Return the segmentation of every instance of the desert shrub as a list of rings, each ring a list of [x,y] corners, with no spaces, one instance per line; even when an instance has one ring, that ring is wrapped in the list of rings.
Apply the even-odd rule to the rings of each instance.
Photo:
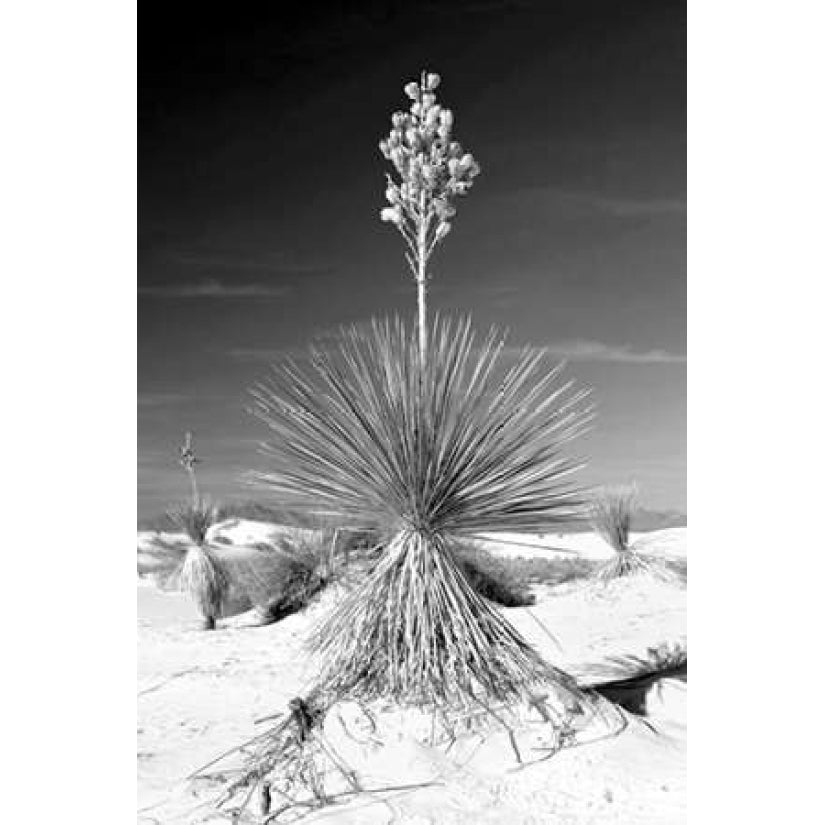
[[[459,544],[452,548],[459,567],[476,592],[499,605],[506,607],[515,607],[535,604],[535,598],[530,589],[531,582],[524,576],[518,568],[508,563],[510,560],[500,558],[483,549],[466,544]]]
[[[676,578],[686,582],[687,580],[687,559],[677,558],[664,560],[666,565]]]
[[[629,544],[630,527],[632,515],[637,507],[637,495],[635,487],[625,487],[605,488],[594,497],[591,506],[591,523],[593,527],[615,551],[614,555],[595,570],[595,577],[605,583],[617,578],[639,573],[648,573],[664,581],[675,582],[680,578],[668,562],[663,559],[642,553]]]
[[[248,592],[253,601],[262,609],[268,619],[278,620],[304,608],[313,597],[332,581],[334,573],[329,564],[328,546],[323,537],[297,533],[280,535],[272,544],[260,544],[256,546],[259,556],[254,564],[235,564],[233,571],[240,587]]]
[[[628,654],[609,657],[588,680],[595,685],[621,685],[652,677],[673,676],[686,678],[687,660],[687,645],[684,640],[672,642],[664,642],[655,647],[649,647],[644,656]]]
[[[499,556],[475,545],[464,543],[456,547],[456,556],[461,568],[471,583],[480,594],[502,606],[508,607],[527,606],[535,603],[535,596],[532,591],[534,585],[556,586],[579,580],[585,580],[591,577],[599,562],[576,556],[561,558],[556,557],[546,558],[539,557]]]
[[[523,581],[530,585],[539,584],[555,586],[589,578],[600,562],[577,556],[562,557],[555,557],[546,558],[540,557],[509,557],[501,560],[506,567],[509,576],[519,581]]]
[[[594,497],[591,507],[591,525],[614,550],[618,554],[623,554],[629,550],[629,538],[631,517],[636,505],[636,492],[634,487],[618,487],[614,488],[605,488]]]

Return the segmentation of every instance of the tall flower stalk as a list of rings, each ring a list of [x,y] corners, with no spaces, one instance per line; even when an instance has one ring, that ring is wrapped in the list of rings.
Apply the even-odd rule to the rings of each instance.
[[[197,507],[199,500],[199,496],[196,476],[194,466],[202,461],[195,455],[192,443],[192,436],[191,432],[186,432],[184,444],[179,449],[179,461],[187,473],[190,479],[192,489],[193,505]]]
[[[411,101],[409,112],[397,112],[392,115],[392,128],[387,138],[380,142],[379,148],[384,157],[393,164],[397,177],[387,174],[386,198],[390,205],[381,210],[381,220],[395,225],[408,247],[405,257],[417,286],[418,344],[422,363],[426,362],[427,349],[426,294],[429,277],[428,264],[436,246],[449,233],[456,211],[453,202],[457,195],[466,195],[480,171],[479,163],[452,138],[453,112],[437,103],[435,92],[441,81],[438,74],[422,71],[420,81],[408,83],[403,90]]]

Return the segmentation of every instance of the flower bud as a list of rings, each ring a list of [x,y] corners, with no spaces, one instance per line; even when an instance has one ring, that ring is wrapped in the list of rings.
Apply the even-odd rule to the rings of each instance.
[[[402,128],[405,124],[406,117],[405,113],[397,112],[392,115],[392,123],[395,128]]]
[[[450,231],[452,225],[448,222],[444,221],[439,224],[439,225],[436,231],[435,240],[437,242],[444,238]]]
[[[436,95],[429,93],[425,93],[422,97],[422,104],[425,109],[428,109],[434,105],[436,100]]]
[[[435,90],[439,86],[440,82],[440,76],[436,73],[428,73],[426,76],[427,89],[431,91]]]
[[[413,100],[417,100],[419,93],[419,88],[418,83],[412,82],[405,85],[404,90],[408,97]]]
[[[386,207],[380,210],[380,218],[382,222],[398,223],[401,218],[400,214],[396,207]]]
[[[455,208],[444,198],[439,198],[434,201],[435,211],[439,218],[443,219],[447,219],[454,216],[456,212]]]

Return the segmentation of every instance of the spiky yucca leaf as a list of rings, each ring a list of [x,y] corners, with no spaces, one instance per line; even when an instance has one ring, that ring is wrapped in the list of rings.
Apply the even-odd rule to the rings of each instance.
[[[581,696],[573,679],[542,660],[540,656],[467,581],[446,542],[441,537],[427,537],[415,531],[403,531],[395,537],[369,579],[315,630],[310,643],[323,659],[321,683],[336,693],[368,699],[386,695],[409,702],[458,701],[468,694],[504,701],[521,697],[532,688],[552,683],[560,693],[564,707],[578,709]]]
[[[178,528],[185,532],[194,543],[199,546],[203,545],[209,528],[219,520],[219,510],[217,506],[202,498],[198,498],[193,502],[178,506],[169,510],[168,516]]]
[[[635,486],[605,488],[592,500],[590,515],[592,526],[614,550],[615,554],[595,571],[595,579],[605,583],[618,578],[641,573],[648,573],[662,580],[675,583],[678,577],[669,569],[663,560],[639,552],[629,542],[631,518],[637,506],[637,491]]]
[[[270,427],[275,437],[263,448],[274,464],[272,471],[253,474],[253,480],[277,495],[284,505],[353,526],[368,527],[380,520],[385,527],[467,534],[498,530],[543,530],[581,515],[584,502],[567,477],[577,466],[562,455],[561,449],[591,417],[582,404],[584,394],[559,381],[561,367],[544,368],[542,351],[526,348],[504,366],[504,337],[493,330],[479,343],[468,321],[435,321],[425,370],[413,336],[399,319],[343,330],[335,347],[313,348],[308,366],[289,361],[274,366],[269,379],[251,390],[256,402],[251,411]]]
[[[222,615],[223,604],[228,592],[230,584],[229,576],[224,567],[207,546],[197,544],[189,548],[183,562],[180,572],[180,584],[195,602],[204,618],[214,620]]]
[[[604,488],[595,496],[591,504],[590,518],[592,526],[619,555],[629,551],[629,538],[631,518],[637,506],[637,494],[634,486],[622,487]]]
[[[507,367],[502,366],[503,338],[493,331],[478,345],[469,322],[435,322],[427,364],[423,366],[414,335],[397,319],[343,331],[336,347],[313,350],[308,368],[292,362],[275,366],[270,381],[255,388],[256,414],[270,426],[276,438],[265,448],[275,467],[254,477],[286,505],[355,526],[379,525],[395,534],[369,578],[336,609],[313,637],[322,659],[322,683],[340,693],[370,696],[387,695],[410,701],[453,701],[459,694],[503,699],[526,693],[537,683],[553,683],[567,706],[576,690],[573,681],[546,663],[470,584],[457,565],[449,545],[456,537],[481,531],[543,529],[578,515],[584,501],[566,478],[575,466],[561,455],[561,447],[580,430],[589,413],[581,406],[582,396],[558,381],[559,368],[542,371],[542,353],[526,349]]]

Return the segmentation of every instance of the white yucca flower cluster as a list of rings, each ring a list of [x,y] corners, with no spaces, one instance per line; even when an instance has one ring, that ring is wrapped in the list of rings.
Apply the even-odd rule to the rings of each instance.
[[[481,168],[470,153],[465,153],[460,144],[452,139],[453,113],[436,102],[435,90],[440,82],[439,74],[422,72],[421,81],[408,83],[403,89],[412,102],[409,112],[397,112],[392,115],[392,128],[388,137],[379,143],[380,152],[392,163],[400,178],[398,183],[388,174],[386,196],[390,206],[381,209],[381,220],[394,224],[400,231],[410,250],[406,257],[415,278],[420,281],[426,277],[426,263],[437,243],[448,234],[456,210],[452,203],[455,196],[467,194]]]

